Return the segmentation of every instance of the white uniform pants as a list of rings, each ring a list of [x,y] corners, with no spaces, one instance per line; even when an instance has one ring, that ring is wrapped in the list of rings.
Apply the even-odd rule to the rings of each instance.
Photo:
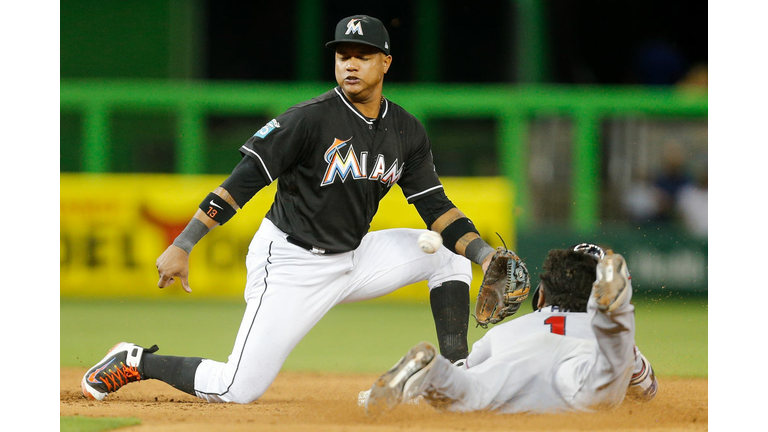
[[[195,380],[196,396],[211,402],[226,402],[249,403],[259,398],[272,383],[291,351],[324,315],[335,305],[381,297],[409,284],[427,280],[430,289],[448,281],[456,280],[471,284],[471,261],[442,247],[435,254],[426,254],[417,246],[417,238],[424,230],[406,229],[393,229],[371,232],[366,235],[357,249],[346,253],[330,255],[317,255],[286,241],[286,234],[265,218],[252,241],[246,258],[247,280],[244,296],[247,306],[232,352],[226,363],[205,359],[197,369]]]
[[[427,374],[420,388],[422,394],[439,408],[459,412],[494,410],[505,413],[529,412],[544,413],[567,411],[584,411],[615,406],[623,401],[635,363],[634,344],[634,307],[628,300],[611,314],[597,312],[595,300],[592,296],[587,304],[596,341],[547,333],[539,333],[513,341],[507,347],[494,346],[492,355],[483,362],[468,369],[457,367],[438,354],[436,362]]]

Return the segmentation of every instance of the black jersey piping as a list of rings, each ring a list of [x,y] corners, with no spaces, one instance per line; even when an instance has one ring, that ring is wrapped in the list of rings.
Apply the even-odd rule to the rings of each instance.
[[[365,122],[370,125],[372,125],[374,121],[369,120],[354,108],[347,100],[339,91],[338,87],[333,89],[339,96],[346,106]],[[388,111],[388,100],[384,98],[385,107],[384,112],[381,117],[381,119],[385,117]]]
[[[263,160],[255,151],[245,146],[242,146],[241,149],[243,149],[254,155],[259,160],[263,167],[266,174],[269,179],[269,183],[271,183],[274,181]]]
[[[236,369],[229,384],[224,392],[220,393],[208,393],[196,390],[195,391],[201,394],[208,395],[222,396],[228,393],[235,381],[244,352],[248,342],[248,338],[250,334],[259,311],[263,303],[263,298],[268,288],[267,278],[269,277],[268,266],[273,263],[270,262],[272,246],[274,242],[270,242],[267,259],[267,263],[264,267],[265,271],[264,284],[264,290],[259,300],[259,305],[254,315],[243,345],[240,355],[238,359]]]

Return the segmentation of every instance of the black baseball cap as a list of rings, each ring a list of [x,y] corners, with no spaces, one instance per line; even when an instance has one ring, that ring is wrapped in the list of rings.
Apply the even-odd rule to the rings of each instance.
[[[376,18],[365,15],[354,15],[343,19],[336,24],[334,40],[325,44],[327,48],[334,50],[337,45],[344,42],[359,43],[375,47],[383,51],[386,55],[390,55],[390,40],[388,32],[382,22]]]

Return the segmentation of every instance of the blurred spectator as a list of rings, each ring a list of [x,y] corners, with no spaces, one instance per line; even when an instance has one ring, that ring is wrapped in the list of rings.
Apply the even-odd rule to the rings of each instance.
[[[693,66],[678,84],[680,87],[688,89],[699,88],[708,89],[708,65],[700,63]]]
[[[685,170],[685,157],[681,146],[675,141],[670,141],[665,144],[662,166],[662,172],[656,178],[653,183],[655,188],[657,188],[661,194],[658,213],[656,219],[661,222],[672,222],[675,217],[675,204],[678,199],[678,194],[681,189],[692,182],[691,178]]]
[[[684,77],[687,71],[687,66],[683,56],[670,41],[659,38],[655,38],[644,41],[636,50],[632,60],[633,74],[637,83],[645,85],[675,85],[680,79]]]
[[[676,209],[681,222],[688,232],[697,237],[707,237],[708,231],[708,174],[706,169],[699,171],[695,182],[686,185],[679,191],[676,204]]]
[[[660,172],[652,180],[642,173],[632,184],[624,194],[623,205],[629,219],[636,224],[671,224],[675,222],[678,216],[678,207],[679,193],[693,182],[685,168],[685,157],[681,145],[675,141],[670,141],[665,144]]]
[[[653,223],[657,221],[661,213],[662,203],[664,196],[663,192],[657,188],[644,176],[632,184],[623,196],[624,198],[624,206],[629,218],[633,223],[640,224]]]

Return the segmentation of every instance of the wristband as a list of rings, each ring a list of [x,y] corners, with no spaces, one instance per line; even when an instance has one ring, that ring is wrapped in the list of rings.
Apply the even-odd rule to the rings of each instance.
[[[194,246],[201,238],[207,234],[210,230],[203,222],[196,218],[193,218],[177,238],[174,240],[173,245],[177,246],[189,254]]]
[[[201,203],[199,207],[205,214],[215,221],[222,225],[224,224],[236,214],[236,210],[225,200],[211,191]]]
[[[476,264],[481,265],[485,257],[489,254],[496,251],[495,249],[489,245],[481,238],[477,238],[471,241],[467,246],[465,250],[465,257]]]
[[[463,217],[452,222],[442,230],[440,234],[443,238],[443,243],[446,248],[455,253],[456,253],[455,246],[461,237],[470,232],[479,233],[470,219]]]

